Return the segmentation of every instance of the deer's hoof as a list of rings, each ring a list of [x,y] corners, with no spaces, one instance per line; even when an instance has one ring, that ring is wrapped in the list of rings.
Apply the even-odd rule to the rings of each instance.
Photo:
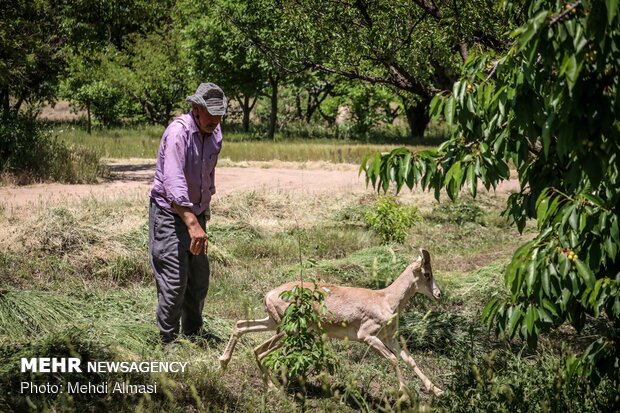
[[[444,393],[444,391],[435,386],[433,386],[431,390],[433,394],[437,397],[441,397]]]
[[[225,371],[227,367],[229,361],[230,360],[223,356],[221,356],[220,358],[219,356],[220,369],[223,371]]]

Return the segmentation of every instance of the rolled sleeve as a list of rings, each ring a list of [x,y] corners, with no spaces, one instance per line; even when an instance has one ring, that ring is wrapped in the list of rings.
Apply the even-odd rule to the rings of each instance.
[[[166,145],[164,151],[163,178],[163,184],[167,199],[172,207],[172,203],[185,207],[191,207],[194,205],[189,201],[188,189],[184,169],[186,153],[185,143],[183,138],[184,132],[177,129],[169,131],[166,137]]]

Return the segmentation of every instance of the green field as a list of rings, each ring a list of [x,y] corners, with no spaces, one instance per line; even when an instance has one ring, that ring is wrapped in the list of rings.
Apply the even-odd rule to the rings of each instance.
[[[159,342],[154,320],[156,293],[147,256],[147,205],[139,197],[110,201],[85,200],[75,205],[60,205],[34,214],[9,217],[0,215],[4,240],[0,261],[0,386],[10,391],[0,393],[0,410],[84,411],[91,405],[102,411],[223,411],[288,412],[297,410],[320,411],[387,411],[404,408],[456,411],[491,411],[500,405],[507,411],[531,411],[547,405],[550,411],[584,411],[584,406],[604,410],[614,389],[605,381],[597,387],[574,386],[558,377],[562,350],[553,337],[544,337],[537,353],[524,353],[524,343],[500,341],[480,323],[479,314],[487,299],[494,294],[507,294],[502,282],[502,270],[515,248],[531,236],[530,229],[520,236],[498,213],[508,194],[483,195],[475,202],[436,204],[426,193],[400,195],[401,204],[419,207],[422,219],[409,231],[403,245],[382,245],[380,237],[365,226],[363,215],[374,206],[376,196],[369,193],[342,193],[308,196],[274,193],[245,192],[218,198],[213,206],[213,219],[209,227],[212,281],[204,312],[206,328],[221,340],[192,342],[182,339],[165,348]],[[296,388],[266,393],[251,349],[267,337],[264,333],[243,337],[225,374],[219,371],[217,361],[236,319],[263,316],[262,297],[270,289],[291,279],[318,277],[328,282],[379,289],[390,283],[418,253],[419,246],[430,250],[435,276],[444,294],[439,303],[417,296],[400,319],[400,331],[419,367],[447,393],[440,399],[430,397],[412,371],[402,365],[411,394],[412,404],[397,405],[398,383],[388,362],[360,343],[333,341],[340,368],[323,388],[311,378],[303,406]],[[182,374],[18,374],[20,357],[36,357],[44,354],[106,361],[141,360],[190,361],[189,372]],[[148,395],[19,395],[16,389],[19,380],[64,384],[69,381],[128,381],[135,384],[158,383],[158,394]],[[569,346],[580,347],[568,329],[562,333]]]
[[[220,157],[229,159],[234,162],[243,161],[269,161],[274,160],[300,162],[317,161],[324,161],[336,163],[360,163],[365,154],[377,152],[388,151],[401,145],[364,144],[359,142],[330,139],[299,139],[279,137],[274,141],[250,139],[244,134],[232,132],[224,134],[224,143]],[[102,129],[94,130],[92,135],[88,135],[84,130],[67,125],[53,128],[54,133],[60,139],[70,144],[81,146],[95,151],[105,158],[156,158],[163,128],[159,126],[154,126],[135,128],[111,129]],[[437,139],[424,141],[425,145],[409,146],[415,150],[429,147],[430,143],[436,143]]]

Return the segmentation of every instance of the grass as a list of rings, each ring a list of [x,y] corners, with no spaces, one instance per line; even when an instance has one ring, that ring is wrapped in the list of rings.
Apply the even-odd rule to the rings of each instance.
[[[386,151],[403,145],[373,144],[367,144],[349,140],[345,141],[333,139],[303,139],[277,136],[273,141],[252,139],[247,135],[238,132],[224,133],[225,142],[220,155],[221,159],[229,159],[234,162],[245,161],[268,161],[275,160],[295,162],[325,161],[335,163],[360,163],[365,154]],[[145,158],[156,159],[163,128],[159,126],[128,127],[120,129],[96,129],[90,136],[82,129],[69,125],[55,127],[54,132],[60,139],[66,143],[95,150],[105,158]],[[410,147],[414,150],[418,150],[432,146],[438,143],[436,139],[424,141],[419,145]]]
[[[147,205],[138,198],[99,201],[92,199],[42,210],[37,214],[0,218],[0,386],[10,390],[0,394],[0,411],[48,410],[53,411],[164,411],[177,412],[216,411],[290,412],[303,409],[295,390],[266,393],[251,349],[267,337],[263,334],[243,336],[225,375],[217,370],[217,360],[237,318],[263,317],[262,297],[270,289],[288,280],[316,277],[335,283],[380,289],[391,282],[418,254],[419,246],[430,250],[435,276],[444,296],[439,303],[417,296],[399,319],[400,331],[420,368],[447,393],[442,400],[430,398],[411,369],[400,364],[413,397],[410,405],[398,405],[398,383],[389,364],[363,344],[345,341],[331,342],[339,357],[340,368],[324,387],[316,378],[307,383],[304,411],[390,411],[396,409],[462,411],[533,411],[548,406],[549,411],[609,411],[616,390],[607,381],[597,385],[564,383],[559,375],[563,354],[550,338],[542,338],[540,350],[522,357],[522,343],[501,341],[480,324],[479,314],[490,295],[507,293],[501,277],[508,258],[530,234],[519,235],[498,216],[507,194],[483,195],[460,208],[430,202],[428,195],[415,192],[399,196],[400,203],[419,207],[422,217],[408,232],[404,244],[382,245],[380,237],[365,226],[362,216],[376,202],[375,194],[347,193],[304,195],[246,192],[216,198],[212,210],[213,219],[209,227],[212,273],[211,285],[204,311],[205,325],[218,340],[191,342],[182,338],[169,347],[160,346],[154,316],[157,295],[147,259]],[[70,356],[103,361],[190,361],[190,368],[185,374],[18,374],[20,357]],[[32,395],[28,400],[15,389],[20,380],[59,383],[78,380],[97,382],[121,380],[136,383],[159,383],[157,395]]]

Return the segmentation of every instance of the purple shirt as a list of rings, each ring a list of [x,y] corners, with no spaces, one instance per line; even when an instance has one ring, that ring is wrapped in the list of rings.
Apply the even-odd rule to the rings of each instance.
[[[177,213],[172,206],[173,202],[181,206],[188,207],[197,215],[205,211],[209,206],[212,196],[215,192],[214,173],[222,143],[222,132],[219,124],[212,133],[202,138],[199,129],[190,113],[181,115],[172,122],[166,129],[161,140],[156,166],[154,181],[150,194],[160,207],[175,214]]]

